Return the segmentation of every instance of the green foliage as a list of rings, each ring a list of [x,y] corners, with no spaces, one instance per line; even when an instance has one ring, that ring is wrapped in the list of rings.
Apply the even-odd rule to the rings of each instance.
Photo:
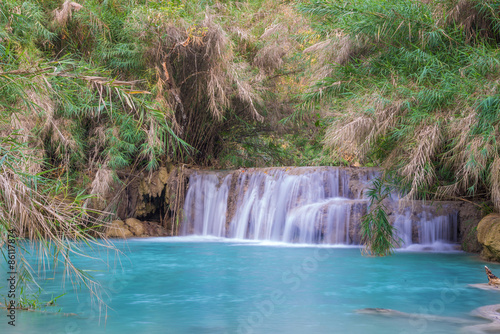
[[[57,300],[65,295],[65,293],[55,297],[52,295],[51,299],[47,301],[41,301],[41,295],[44,291],[40,288],[34,293],[28,293],[23,285],[20,289],[19,296],[20,296],[17,302],[16,308],[24,310],[43,310],[50,306],[55,306]]]
[[[32,253],[43,263],[54,270],[60,265],[64,266],[66,277],[76,284],[83,284],[89,288],[90,292],[100,300],[98,283],[91,277],[74,266],[72,260],[76,256],[84,255],[80,245],[85,244],[91,249],[105,247],[113,251],[113,246],[109,244],[100,231],[103,222],[95,219],[91,219],[89,215],[93,212],[85,207],[85,202],[89,199],[89,195],[75,192],[72,186],[64,180],[49,177],[55,170],[43,170],[43,161],[36,158],[37,154],[35,149],[28,148],[28,144],[18,142],[22,138],[19,133],[0,138],[0,244],[9,243],[9,251],[13,245],[15,252],[15,259],[5,246],[0,248],[4,262],[8,263],[7,259],[15,261],[17,276],[16,287],[20,297],[17,301],[19,308],[36,308],[40,306],[38,295],[32,295],[25,290],[28,285],[37,285],[41,267],[34,266],[26,261],[25,254]]]
[[[172,128],[173,112],[152,94],[158,89],[149,81],[153,77],[144,75],[146,67],[143,54],[146,46],[135,48],[134,36],[127,35],[126,23],[134,11],[131,3],[122,2],[119,6],[108,4],[103,7],[97,2],[86,2],[83,10],[66,13],[66,21],[59,22],[53,18],[57,17],[38,3],[14,1],[0,3],[0,26],[5,27],[0,33],[0,109],[4,122],[1,135],[8,136],[12,130],[20,129],[21,139],[31,149],[37,148],[38,169],[58,167],[59,171],[53,175],[72,181],[77,194],[82,187],[92,186],[88,192],[104,197],[111,188],[109,182],[116,178],[115,170],[132,167],[153,170],[167,157],[189,150],[189,145],[179,137]],[[97,178],[104,174],[114,176],[105,180]],[[159,11],[174,13],[162,7]],[[81,182],[89,177],[90,183]],[[183,9],[179,4],[176,13]]]

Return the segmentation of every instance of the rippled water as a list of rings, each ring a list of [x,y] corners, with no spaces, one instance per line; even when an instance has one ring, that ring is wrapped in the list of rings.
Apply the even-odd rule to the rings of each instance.
[[[91,310],[87,291],[83,290],[77,294],[67,285],[67,294],[58,301],[58,306],[48,310],[79,314],[75,316],[19,311],[15,329],[8,325],[5,315],[0,322],[0,333],[179,333],[301,333],[457,333],[465,326],[457,321],[481,321],[469,315],[470,311],[483,305],[500,303],[500,292],[477,290],[467,284],[487,282],[483,263],[475,256],[461,252],[443,253],[399,252],[390,257],[374,258],[362,256],[359,248],[317,247],[216,239],[180,238],[133,239],[116,245],[125,252],[120,263],[108,270],[102,262],[88,259],[78,259],[81,268],[97,270],[93,275],[107,287],[109,308],[106,323],[99,324],[98,310]],[[355,312],[365,308],[387,308],[418,315],[382,316]],[[60,291],[60,282],[57,278],[43,283],[48,294]],[[432,321],[425,314],[458,318]],[[499,274],[500,265],[490,264],[490,268]],[[5,269],[1,268],[0,279],[5,280]]]

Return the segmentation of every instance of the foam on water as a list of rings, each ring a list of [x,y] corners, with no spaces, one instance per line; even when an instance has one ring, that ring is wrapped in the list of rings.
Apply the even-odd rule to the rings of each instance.
[[[432,243],[420,244],[412,244],[403,248],[400,248],[399,251],[416,252],[441,252],[445,253],[454,252],[463,252],[458,244],[454,243],[440,241],[436,241]]]

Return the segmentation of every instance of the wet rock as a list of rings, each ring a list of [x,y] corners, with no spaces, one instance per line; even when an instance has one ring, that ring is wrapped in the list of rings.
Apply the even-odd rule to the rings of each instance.
[[[133,218],[127,218],[124,223],[122,220],[117,220],[113,221],[106,233],[107,238],[120,238],[143,237],[154,237],[165,236],[170,235],[168,230],[156,222],[143,221]]]
[[[479,242],[483,247],[481,254],[481,257],[486,260],[500,262],[500,214],[494,213],[488,215],[481,220],[478,225],[477,230],[477,238]]]
[[[125,220],[125,223],[128,227],[135,237],[155,237],[166,236],[170,235],[167,229],[163,227],[160,223],[156,222],[148,221],[141,221],[137,219],[133,218],[129,218]],[[169,224],[169,222],[166,223]]]

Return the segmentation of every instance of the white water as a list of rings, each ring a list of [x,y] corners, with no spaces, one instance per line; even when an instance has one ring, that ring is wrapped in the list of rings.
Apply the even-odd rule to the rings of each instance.
[[[249,240],[307,244],[344,245],[356,245],[360,242],[359,230],[360,218],[365,214],[368,203],[360,189],[353,191],[350,187],[350,182],[356,182],[358,188],[367,188],[375,174],[373,170],[359,171],[354,178],[347,170],[338,168],[324,168],[319,170],[311,168],[300,168],[289,172],[284,169],[268,169],[234,173],[197,172],[191,175],[184,206],[185,216],[181,231],[181,235],[199,235]],[[457,241],[458,219],[456,214],[435,216],[425,211],[421,212],[417,218],[411,217],[409,208],[397,216],[394,223],[402,247],[409,247],[415,243],[440,245]],[[229,207],[235,207],[234,214],[231,218]]]

